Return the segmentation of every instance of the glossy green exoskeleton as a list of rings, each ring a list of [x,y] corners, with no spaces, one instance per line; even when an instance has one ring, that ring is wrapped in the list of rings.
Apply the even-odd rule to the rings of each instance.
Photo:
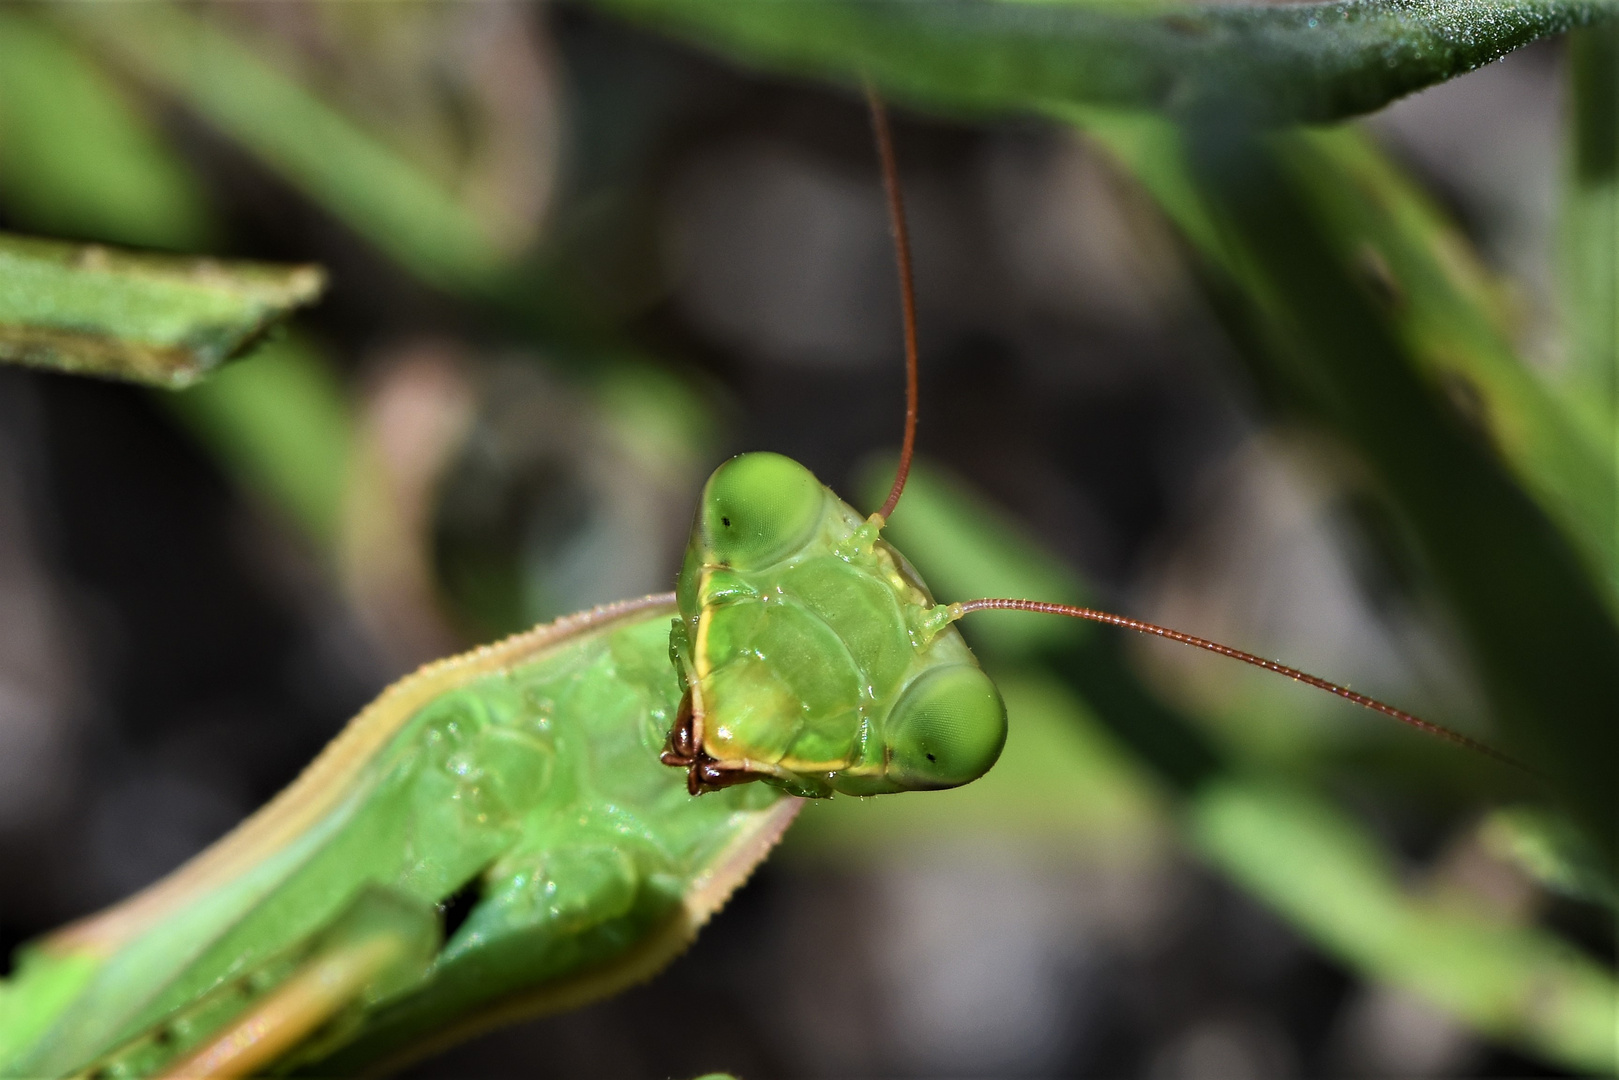
[[[116,906],[22,949],[16,974],[0,983],[0,1077],[257,1075],[301,1069],[328,1076],[368,1072],[522,1016],[576,1006],[646,978],[680,953],[791,822],[799,802],[758,786],[695,800],[656,757],[680,698],[666,650],[674,598],[664,595],[595,609],[431,665],[397,683],[357,716],[298,780],[237,829],[162,881]],[[454,900],[467,910],[446,936],[441,908]]]
[[[862,795],[959,786],[980,777],[996,762],[1006,738],[1006,712],[999,693],[907,560],[879,537],[882,517],[863,518],[798,463],[773,453],[750,453],[724,463],[705,485],[676,591],[681,614],[671,632],[671,653],[687,690],[663,761],[686,768],[692,794],[758,779],[800,796]]]

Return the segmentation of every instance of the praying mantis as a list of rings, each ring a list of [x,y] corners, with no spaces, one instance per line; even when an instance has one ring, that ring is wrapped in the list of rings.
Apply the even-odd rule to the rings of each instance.
[[[1237,649],[1115,614],[1012,597],[940,603],[881,531],[902,495],[916,440],[919,395],[916,323],[904,213],[886,114],[874,96],[871,105],[899,258],[907,365],[907,410],[900,466],[884,506],[864,517],[793,460],[761,451],[722,463],[704,487],[675,591],[597,608],[425,667],[384,692],[283,793],[211,848],[140,894],[26,947],[0,997],[0,1076],[224,1076],[381,1071],[514,1018],[574,1007],[649,977],[685,948],[782,835],[806,798],[874,795],[962,786],[990,770],[1000,753],[1009,723],[1002,698],[954,626],[974,610],[1011,609],[1101,621],[1214,651],[1298,680],[1487,754],[1494,750],[1350,690]]]

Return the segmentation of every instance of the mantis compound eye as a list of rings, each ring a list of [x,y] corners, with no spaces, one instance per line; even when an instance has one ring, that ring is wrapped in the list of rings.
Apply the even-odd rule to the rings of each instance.
[[[811,472],[796,462],[779,454],[759,452],[741,455],[720,466],[710,478],[704,492],[700,522],[707,560],[741,570],[764,568],[800,549],[814,534],[822,518],[825,501],[824,488]]]
[[[1000,756],[1008,730],[1004,704],[994,683],[978,668],[963,664],[934,668],[921,675],[904,692],[888,717],[885,736],[890,752],[888,777],[912,790],[947,788],[966,784],[987,772]]]

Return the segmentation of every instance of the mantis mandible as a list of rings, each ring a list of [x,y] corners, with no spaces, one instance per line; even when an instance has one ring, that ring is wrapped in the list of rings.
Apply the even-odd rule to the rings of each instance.
[[[908,238],[886,114],[874,96],[871,105],[898,255],[907,363],[907,407],[901,463],[885,504],[863,517],[795,461],[770,453],[747,453],[720,465],[704,487],[675,592],[598,608],[426,667],[384,692],[279,796],[215,845],[148,890],[23,949],[15,977],[0,986],[0,1075],[113,1077],[379,1071],[517,1017],[574,1007],[649,977],[681,951],[779,839],[805,798],[949,788],[972,782],[996,763],[1008,729],[1003,701],[954,626],[974,610],[1016,609],[1106,622],[1223,654],[1295,679],[1496,757],[1490,748],[1347,689],[1248,653],[1120,615],[1008,597],[940,604],[881,530],[902,495],[917,436],[918,364]],[[448,926],[442,913],[453,905],[466,917]]]

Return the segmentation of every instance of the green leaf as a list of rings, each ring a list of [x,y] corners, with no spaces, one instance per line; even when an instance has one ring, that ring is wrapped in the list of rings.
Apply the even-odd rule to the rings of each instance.
[[[1507,307],[1502,291],[1458,229],[1358,129],[1347,127],[1297,130],[1272,137],[1271,144],[1307,206],[1315,228],[1334,261],[1377,300],[1407,359],[1433,389],[1468,409],[1470,423],[1486,435],[1495,453],[1576,546],[1596,582],[1607,582],[1608,605],[1619,613],[1619,534],[1614,531],[1613,503],[1619,482],[1601,427],[1562,398],[1519,358],[1498,313]],[[1054,114],[1076,124],[1149,191],[1204,264],[1248,288],[1259,288],[1250,268],[1222,234],[1206,192],[1200,188],[1179,129],[1169,120],[1147,114],[1085,108],[1057,110]]]
[[[1619,893],[1612,878],[1605,875],[1584,838],[1562,819],[1533,806],[1516,806],[1493,811],[1481,829],[1481,838],[1491,854],[1513,863],[1545,888],[1588,903],[1605,905],[1619,914]]]
[[[67,372],[125,379],[171,388],[185,386],[255,343],[274,323],[321,294],[324,272],[313,266],[287,266],[123,252],[96,245],[79,245],[0,234],[0,360]]]
[[[1396,98],[1485,64],[1530,41],[1602,18],[1616,9],[1610,0],[1387,0],[1287,5],[1214,6],[1185,3],[1025,2],[977,0],[597,0],[604,7],[742,62],[776,71],[827,78],[855,87],[867,76],[895,100],[958,112],[1027,111],[1058,104],[1095,104],[1181,111],[1221,105],[1265,121],[1325,120],[1371,111]]]

